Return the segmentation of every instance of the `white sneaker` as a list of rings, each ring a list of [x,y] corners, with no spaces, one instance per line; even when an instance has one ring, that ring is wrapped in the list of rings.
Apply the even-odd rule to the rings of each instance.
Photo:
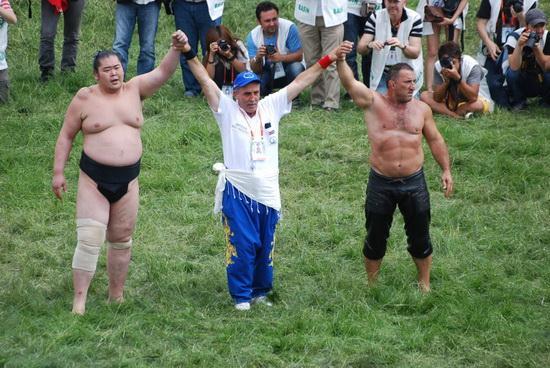
[[[261,296],[252,298],[251,303],[252,304],[261,304],[271,307],[273,306],[272,302],[269,301],[265,295],[263,296]]]
[[[250,310],[250,303],[248,302],[241,302],[243,303],[239,303],[235,304],[235,307],[237,310],[244,311]]]
[[[474,115],[473,112],[469,112],[467,113],[466,113],[464,117],[466,120],[474,117],[472,116]]]

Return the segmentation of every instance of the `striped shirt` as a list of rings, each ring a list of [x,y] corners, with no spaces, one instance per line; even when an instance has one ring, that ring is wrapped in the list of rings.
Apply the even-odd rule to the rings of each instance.
[[[377,12],[372,12],[369,16],[366,21],[364,31],[368,34],[375,36],[376,22],[376,16]],[[422,38],[423,25],[422,20],[418,15],[416,20],[414,19],[413,25],[409,34],[409,37],[417,37]],[[398,32],[398,27],[391,26],[392,37],[396,37]],[[403,10],[400,24],[401,23],[408,19],[407,12]]]

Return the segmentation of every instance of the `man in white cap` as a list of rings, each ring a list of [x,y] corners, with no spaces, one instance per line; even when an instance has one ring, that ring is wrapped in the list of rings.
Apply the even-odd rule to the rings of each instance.
[[[290,84],[276,92],[260,100],[260,78],[252,72],[246,71],[238,74],[234,81],[233,90],[234,99],[224,94],[211,78],[188,44],[180,48],[191,70],[201,87],[220,129],[223,148],[224,164],[216,164],[214,169],[219,172],[218,184],[216,188],[216,201],[215,212],[222,210],[227,244],[226,259],[228,288],[237,310],[249,310],[252,303],[271,305],[266,296],[273,288],[273,260],[274,234],[281,206],[278,177],[278,136],[280,119],[291,111],[292,101],[300,92],[313,83],[336,58],[334,52],[324,57],[296,77]]]

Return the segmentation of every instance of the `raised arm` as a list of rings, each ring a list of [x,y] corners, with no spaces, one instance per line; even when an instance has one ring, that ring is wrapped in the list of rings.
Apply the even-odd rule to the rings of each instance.
[[[313,83],[324,71],[330,64],[336,60],[336,55],[334,51],[329,54],[325,56],[297,76],[287,87],[287,91],[288,101],[290,102],[299,95],[302,91]]]
[[[181,51],[186,59],[189,67],[195,77],[199,83],[211,109],[217,112],[221,95],[221,91],[214,81],[210,77],[207,71],[192,50],[191,47],[187,41],[187,37],[183,32],[179,31],[185,38],[177,45],[177,49]]]
[[[344,87],[351,97],[357,106],[364,110],[370,107],[374,100],[374,93],[364,84],[356,80],[353,75],[353,72],[347,64],[345,60],[346,55],[352,50],[353,45],[354,44],[348,41],[344,41],[339,47],[336,52],[337,58],[337,68],[340,79]]]
[[[147,73],[132,78],[128,83],[137,83],[142,100],[151,96],[173,75],[179,63],[180,53],[179,48],[183,42],[187,42],[187,38],[182,31],[177,31],[172,34],[172,45],[158,67]]]
[[[441,179],[445,197],[449,198],[453,191],[453,181],[450,166],[450,159],[448,149],[442,136],[438,130],[434,121],[431,109],[428,105],[423,104],[424,112],[424,121],[423,134],[434,158],[441,168],[442,170]]]
[[[14,12],[11,8],[7,9],[0,7],[0,17],[4,19],[8,24],[16,24],[17,22],[17,18]]]
[[[82,110],[82,104],[88,93],[87,88],[82,88],[76,95],[71,102],[67,110],[61,130],[56,143],[54,157],[52,185],[52,189],[57,198],[62,199],[63,192],[66,192],[66,181],[64,175],[64,168],[69,156],[75,136],[81,129],[83,117]]]

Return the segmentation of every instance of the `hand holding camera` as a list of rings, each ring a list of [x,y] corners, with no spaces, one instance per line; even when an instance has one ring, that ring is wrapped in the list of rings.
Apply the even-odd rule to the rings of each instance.
[[[210,43],[210,52],[219,54],[224,57],[228,59],[232,59],[234,55],[231,49],[231,45],[225,40],[224,39],[220,39],[215,42]]]
[[[456,81],[460,81],[461,80],[461,76],[458,70],[454,67],[453,60],[450,56],[444,56],[438,61],[440,61],[441,69],[441,73],[445,78]]]

